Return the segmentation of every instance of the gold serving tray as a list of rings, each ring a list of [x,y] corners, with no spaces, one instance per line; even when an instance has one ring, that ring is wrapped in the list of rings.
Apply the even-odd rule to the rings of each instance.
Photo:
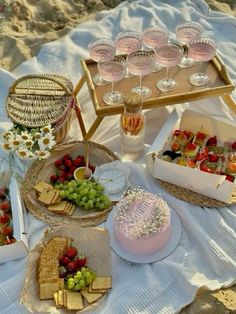
[[[150,98],[143,101],[143,109],[148,109],[161,107],[185,102],[189,102],[215,96],[221,96],[229,106],[232,109],[236,111],[236,106],[229,94],[233,91],[235,87],[230,79],[224,64],[217,54],[216,57],[212,60],[203,64],[201,70],[209,75],[210,81],[207,86],[197,87],[191,85],[188,80],[189,76],[193,73],[199,71],[199,65],[197,62],[192,68],[182,69],[177,66],[170,68],[169,77],[174,79],[179,83],[176,90],[169,92],[163,92],[156,88],[156,82],[165,77],[166,73],[165,69],[159,72],[154,72],[144,77],[142,81],[143,86],[147,86],[152,90],[152,94]],[[111,90],[111,84],[104,86],[96,86],[92,80],[93,76],[98,72],[97,63],[90,59],[88,60],[81,60],[81,64],[84,74],[74,90],[74,94],[77,95],[86,81],[97,117],[93,124],[88,132],[86,131],[81,117],[81,128],[84,138],[89,139],[94,133],[104,117],[107,116],[119,114],[123,112],[124,108],[124,104],[114,105],[106,105],[103,100],[103,95],[107,92]],[[115,89],[127,94],[133,87],[139,85],[139,77],[136,76],[131,78],[126,78],[115,84]]]

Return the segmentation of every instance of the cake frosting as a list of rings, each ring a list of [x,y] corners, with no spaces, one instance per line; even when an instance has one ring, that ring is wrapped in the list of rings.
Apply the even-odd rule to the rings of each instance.
[[[170,237],[171,226],[170,221],[170,211],[167,203],[159,196],[140,189],[136,189],[129,192],[127,196],[126,196],[118,202],[113,222],[116,238],[120,245],[130,252],[140,254],[150,254],[159,250],[167,243]]]

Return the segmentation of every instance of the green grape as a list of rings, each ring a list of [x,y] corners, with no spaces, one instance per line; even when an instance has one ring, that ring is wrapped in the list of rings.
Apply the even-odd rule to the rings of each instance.
[[[77,198],[77,193],[73,193],[72,196],[71,196],[73,200],[76,200]]]
[[[90,278],[85,278],[86,287],[87,286],[88,286],[92,283],[93,279],[92,277],[88,277]]]
[[[70,290],[74,288],[75,284],[74,282],[69,282],[68,280],[67,284],[67,288]]]
[[[70,180],[67,184],[68,187],[72,187],[73,185],[71,181]]]
[[[90,271],[88,269],[84,274],[85,279],[86,278],[90,278],[91,276]]]
[[[83,289],[87,286],[86,285],[85,280],[83,279],[82,278],[79,282],[79,284],[82,290]]]
[[[81,289],[81,286],[78,282],[75,286],[75,290],[78,291]]]
[[[87,268],[86,267],[82,267],[81,269],[81,273],[84,274],[87,270]]]
[[[94,208],[94,205],[93,200],[90,199],[90,201],[89,199],[87,203],[90,208]]]
[[[68,191],[71,193],[75,192],[74,191],[73,187],[69,187]]]
[[[80,279],[82,278],[82,274],[81,271],[77,271],[76,276],[79,280]]]
[[[72,278],[74,278],[74,282],[76,285],[79,281],[79,279],[76,275]]]
[[[86,202],[88,199],[88,197],[87,196],[83,196],[82,199],[82,201]]]
[[[66,192],[62,190],[61,192],[60,190],[60,195],[63,199],[65,196],[65,194]]]

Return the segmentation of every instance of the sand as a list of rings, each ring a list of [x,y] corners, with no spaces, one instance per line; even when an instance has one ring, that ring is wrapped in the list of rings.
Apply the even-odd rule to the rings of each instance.
[[[93,17],[98,11],[113,8],[124,0],[0,0],[0,54],[1,52],[0,67],[5,69],[11,71],[25,60],[37,54],[42,44],[59,38],[63,36],[70,30],[82,22]],[[203,291],[199,291],[194,302],[190,305],[181,311],[181,314],[223,314],[236,313],[236,285],[228,289],[221,289],[215,292]],[[212,10],[219,10],[231,15],[236,16],[236,0],[231,0],[219,1],[213,0],[206,0]]]

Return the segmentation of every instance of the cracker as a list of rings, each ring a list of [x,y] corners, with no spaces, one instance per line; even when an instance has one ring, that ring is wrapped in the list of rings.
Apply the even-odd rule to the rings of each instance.
[[[41,300],[52,299],[54,298],[54,293],[58,291],[59,289],[59,281],[58,279],[56,280],[48,280],[44,282],[40,282],[39,285],[39,296]]]
[[[88,287],[88,292],[93,293],[97,293],[97,292],[101,293],[105,293],[109,290],[107,289],[93,290],[92,287],[91,283]]]
[[[81,291],[81,293],[85,300],[90,304],[94,303],[95,302],[100,299],[103,295],[103,293],[91,293],[86,289],[85,289]]]
[[[66,293],[67,307],[69,310],[82,310],[84,308],[83,303],[82,297],[80,293],[78,292],[71,292],[67,291]]]
[[[45,190],[53,190],[53,186],[52,185],[42,181],[39,182],[33,187],[35,190],[36,191],[40,193],[41,193]]]
[[[112,280],[111,276],[99,276],[101,277],[96,277],[93,281],[91,285],[92,290],[99,290],[110,289],[112,286]]]
[[[63,294],[64,294],[63,290],[60,290],[57,292],[58,296],[58,305],[60,306],[64,306],[64,299]]]
[[[47,205],[53,204],[52,203],[52,202],[56,194],[57,194],[55,190],[43,190],[40,194],[38,200],[43,203]]]

